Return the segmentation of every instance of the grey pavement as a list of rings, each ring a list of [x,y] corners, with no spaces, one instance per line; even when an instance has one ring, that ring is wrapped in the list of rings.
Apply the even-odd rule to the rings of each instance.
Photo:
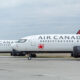
[[[70,58],[34,58],[31,60],[27,60],[27,58],[19,57],[4,56],[0,56],[0,80],[79,80],[80,78],[80,59]]]

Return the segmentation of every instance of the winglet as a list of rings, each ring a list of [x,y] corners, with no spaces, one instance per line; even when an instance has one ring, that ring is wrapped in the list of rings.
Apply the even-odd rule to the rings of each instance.
[[[80,34],[80,29],[79,31],[75,34]]]

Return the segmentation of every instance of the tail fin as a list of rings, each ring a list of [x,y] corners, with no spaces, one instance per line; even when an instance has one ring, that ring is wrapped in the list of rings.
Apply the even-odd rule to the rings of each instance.
[[[80,29],[79,31],[75,34],[80,34]]]

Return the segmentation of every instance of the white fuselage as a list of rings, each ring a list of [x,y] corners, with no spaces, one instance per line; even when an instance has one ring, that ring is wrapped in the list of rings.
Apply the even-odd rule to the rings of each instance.
[[[12,48],[11,44],[15,43],[17,40],[0,40],[0,52],[12,52]]]
[[[73,47],[76,46],[80,46],[80,35],[76,34],[47,34],[43,35],[38,35],[28,36],[19,40],[16,44],[15,42],[12,46],[13,48],[14,49],[18,51],[73,51]]]

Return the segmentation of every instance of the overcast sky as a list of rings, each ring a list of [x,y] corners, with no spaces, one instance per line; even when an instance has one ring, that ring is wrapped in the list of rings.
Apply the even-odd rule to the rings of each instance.
[[[80,0],[0,0],[0,39],[18,39],[24,37],[28,35],[39,34],[49,34],[47,33],[51,34],[58,33],[56,34],[62,33],[60,34],[67,33],[65,34],[73,33],[75,34],[80,28]]]

